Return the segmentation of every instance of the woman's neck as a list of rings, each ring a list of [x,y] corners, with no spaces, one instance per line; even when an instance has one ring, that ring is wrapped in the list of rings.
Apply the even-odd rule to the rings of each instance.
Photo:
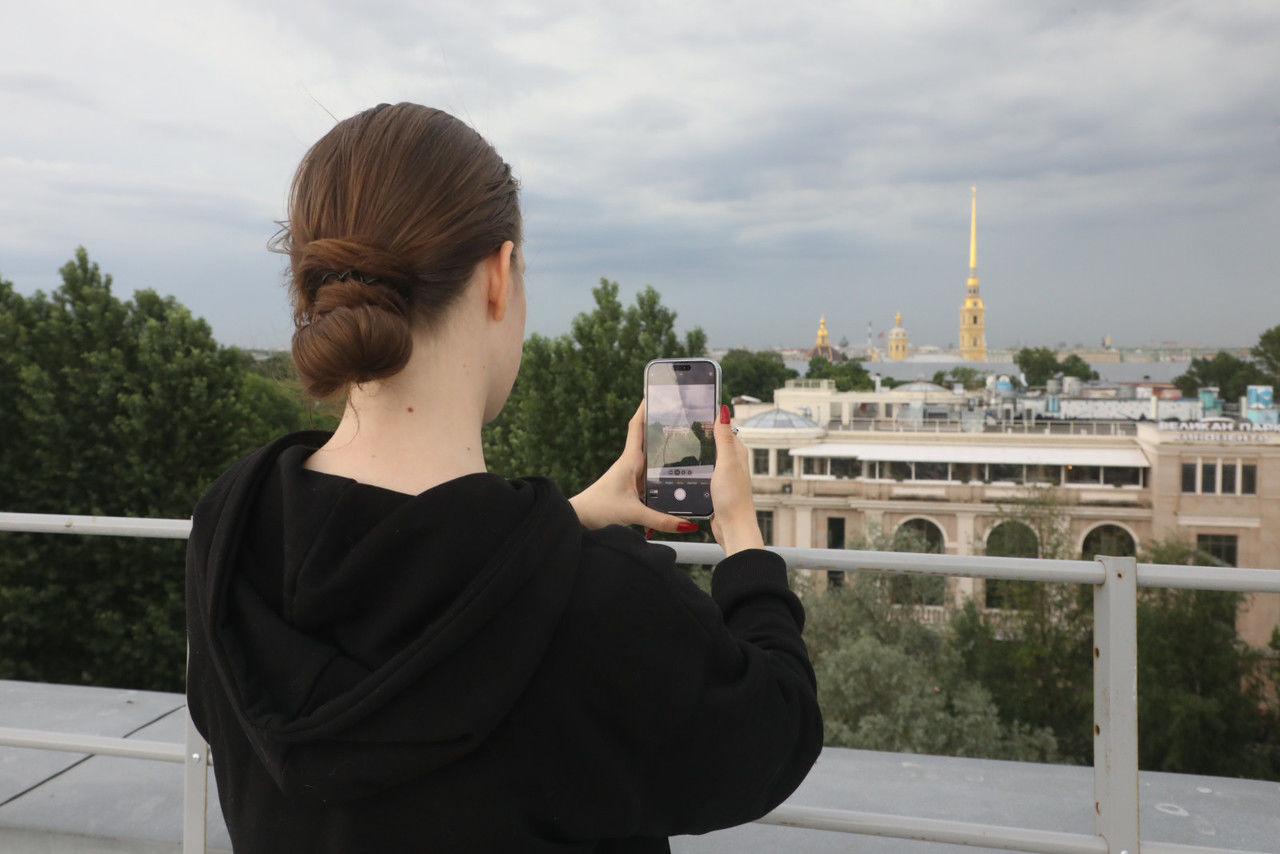
[[[445,335],[429,340],[415,338],[414,352],[405,368],[390,379],[351,388],[342,420],[330,440],[305,461],[306,468],[413,495],[459,476],[486,471],[481,441],[487,385],[486,360],[474,341],[450,341],[460,336]]]

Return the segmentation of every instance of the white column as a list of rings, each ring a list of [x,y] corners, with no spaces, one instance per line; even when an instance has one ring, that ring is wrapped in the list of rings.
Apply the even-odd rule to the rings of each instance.
[[[812,547],[812,508],[805,506],[796,506],[794,517],[795,522],[794,539],[794,546],[801,548]]]
[[[957,512],[956,517],[956,554],[961,555],[972,555],[975,538],[975,524],[976,514],[972,512]],[[962,606],[965,601],[976,598],[976,580],[971,577],[960,577],[955,579],[953,587],[954,601],[957,606]]]

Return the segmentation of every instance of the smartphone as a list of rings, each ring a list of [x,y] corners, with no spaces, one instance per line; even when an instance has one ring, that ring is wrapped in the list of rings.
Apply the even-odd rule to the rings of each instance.
[[[721,390],[721,373],[719,364],[709,358],[659,359],[649,362],[645,370],[645,453],[646,459],[645,502],[649,507],[674,515],[706,518],[713,513],[710,487],[716,452],[713,429],[718,415]]]

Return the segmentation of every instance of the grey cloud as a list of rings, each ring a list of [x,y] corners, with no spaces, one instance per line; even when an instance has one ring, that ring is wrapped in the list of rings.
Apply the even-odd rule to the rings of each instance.
[[[96,106],[98,101],[80,86],[76,85],[62,77],[48,74],[25,72],[8,72],[0,71],[0,91],[12,95],[35,100],[52,100],[73,106],[84,107]]]

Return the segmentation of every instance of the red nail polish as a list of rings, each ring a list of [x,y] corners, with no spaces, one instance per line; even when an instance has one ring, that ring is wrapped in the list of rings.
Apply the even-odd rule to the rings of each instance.
[[[730,411],[728,405],[722,405],[720,411],[720,423],[725,424],[730,424]]]
[[[686,521],[678,522],[677,531],[679,533],[691,533],[698,530],[699,526],[695,523]]]
[[[644,535],[645,539],[650,539],[653,535],[655,533],[654,529],[650,528],[645,528]]]

